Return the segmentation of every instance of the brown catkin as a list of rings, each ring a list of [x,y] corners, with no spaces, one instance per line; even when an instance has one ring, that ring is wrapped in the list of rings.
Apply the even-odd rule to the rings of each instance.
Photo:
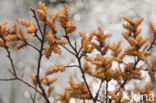
[[[38,11],[37,9],[37,14],[41,21],[44,21],[46,19],[46,15],[44,11],[40,9]]]
[[[39,6],[42,11],[43,9],[43,11],[47,16],[47,9],[44,3],[40,1],[39,3],[38,1],[38,6]]]
[[[19,36],[17,35],[8,35],[8,37],[7,35],[5,39],[10,42],[11,41],[18,41],[19,40]]]
[[[36,28],[35,24],[31,24],[27,29],[27,32],[31,34],[37,32],[37,26]]]
[[[32,23],[28,21],[23,19],[19,19],[18,22],[27,27],[29,27],[31,24]]]
[[[48,48],[46,48],[45,51],[45,56],[48,60],[51,55],[52,53],[52,48],[50,47]]]
[[[54,44],[55,40],[54,35],[53,36],[52,32],[48,32],[47,31],[46,38],[50,47],[51,46]]]
[[[23,48],[27,46],[28,45],[24,42],[20,43],[15,47],[15,50],[18,50]]]
[[[21,35],[21,39],[24,41],[27,40],[26,36],[24,32],[20,27],[19,30],[19,34]]]
[[[13,25],[13,34],[16,34],[18,27],[17,26],[17,22],[14,22]]]

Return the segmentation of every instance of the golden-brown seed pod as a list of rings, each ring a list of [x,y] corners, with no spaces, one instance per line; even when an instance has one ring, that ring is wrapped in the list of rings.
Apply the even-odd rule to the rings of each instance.
[[[63,103],[69,103],[71,97],[70,97],[69,93],[65,91],[64,93],[59,93],[57,99],[56,97],[55,101],[61,101]]]
[[[10,42],[11,41],[18,41],[19,40],[19,36],[17,35],[8,35],[8,37],[7,35],[5,39]]]
[[[148,38],[143,38],[142,36],[138,36],[137,41],[136,39],[138,48],[139,49],[146,43],[148,43],[146,42],[150,39]]]
[[[137,40],[136,42],[135,38],[131,37],[128,37],[128,42],[129,42],[131,46],[136,46],[137,44]]]
[[[135,23],[135,21],[128,17],[125,16],[122,18],[132,25],[136,24]]]
[[[48,82],[50,84],[54,83],[57,79],[58,78],[51,78],[53,79],[49,79]]]
[[[16,44],[15,50],[18,50],[23,48],[27,46],[28,45],[24,42],[21,43],[20,42],[17,46]]]
[[[141,32],[142,30],[141,29],[137,29],[134,35],[137,37]]]
[[[87,37],[85,33],[83,32],[79,32],[80,35],[82,39],[81,38],[82,41],[81,42],[85,40]]]
[[[61,55],[62,51],[61,51],[60,47],[59,47],[56,45],[54,45],[53,48],[53,52],[57,53],[57,54]]]
[[[64,72],[65,70],[65,66],[63,65],[56,65],[50,69],[46,71],[46,75],[48,75],[61,71],[59,72]]]
[[[66,18],[66,20],[67,22],[69,18],[68,14],[69,16],[68,10],[69,12],[68,7],[68,5],[66,4],[64,4],[64,14]]]
[[[71,22],[67,22],[65,28],[66,28],[66,32],[69,33],[71,33],[75,31],[76,30],[76,26],[74,26]]]
[[[64,40],[56,40],[56,42],[55,40],[56,44],[60,45],[64,45],[68,43]]]
[[[47,16],[47,9],[44,3],[40,1],[39,3],[38,1],[38,6],[39,6],[42,11],[43,9],[43,11]]]
[[[18,22],[27,27],[29,27],[32,23],[28,21],[23,19],[19,19]]]
[[[49,85],[53,83],[58,79],[56,78],[54,78],[50,79],[50,78],[46,76],[43,80],[42,83],[45,85]]]
[[[137,19],[135,23],[136,28],[137,27],[141,24],[144,19],[145,18],[141,17]]]
[[[59,32],[58,31],[57,27],[54,20],[49,18],[50,17],[46,17],[46,22],[50,29],[55,33]]]
[[[136,31],[135,30],[134,26],[133,26],[129,24],[123,24],[123,27],[128,30],[132,32]]]
[[[13,24],[13,32],[12,30],[13,34],[15,34],[17,33],[18,26],[17,28],[17,23],[16,20]]]
[[[26,36],[24,32],[20,27],[19,30],[19,34],[21,35],[21,39],[24,41],[27,40]]]
[[[52,48],[50,47],[48,48],[46,48],[45,51],[45,56],[48,60],[51,55],[52,53]]]
[[[37,26],[36,28],[35,24],[31,24],[27,29],[27,32],[31,34],[37,32]]]
[[[46,19],[46,15],[44,11],[40,9],[38,11],[37,9],[37,14],[41,21],[44,21]]]
[[[47,32],[46,34],[46,38],[48,42],[48,45],[51,46],[54,44],[55,40],[54,35],[53,36],[52,32]]]
[[[64,11],[59,14],[59,20],[61,24],[62,27],[65,28],[66,24],[67,23],[69,19],[68,12],[68,7],[65,3],[64,7]]]
[[[59,17],[60,12],[56,12],[51,19],[54,23],[56,23],[54,22],[58,19],[56,18],[60,18]]]
[[[150,30],[151,32],[153,37],[156,37],[156,26],[151,22],[150,21],[149,28],[150,26]]]

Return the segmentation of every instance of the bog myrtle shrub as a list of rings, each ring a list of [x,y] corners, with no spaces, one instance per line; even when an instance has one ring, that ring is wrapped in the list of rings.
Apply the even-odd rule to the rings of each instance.
[[[136,99],[132,93],[129,94],[125,89],[126,84],[131,80],[141,80],[145,78],[142,75],[142,71],[147,72],[150,78],[149,82],[145,83],[144,89],[137,86],[135,87],[141,97],[136,100],[140,102],[151,103],[155,103],[156,95],[152,91],[151,84],[156,82],[156,55],[152,55],[151,49],[153,49],[156,44],[156,26],[150,21],[149,25],[151,32],[151,38],[144,37],[140,34],[142,30],[139,27],[145,18],[140,17],[136,20],[132,20],[131,18],[127,17],[122,18],[128,23],[122,25],[126,30],[121,34],[128,43],[127,47],[123,50],[121,46],[122,41],[116,41],[110,44],[107,43],[107,40],[110,36],[110,34],[104,32],[100,26],[97,31],[93,31],[88,34],[83,32],[79,32],[81,39],[81,45],[77,47],[77,42],[73,43],[70,38],[76,30],[76,26],[69,20],[69,12],[68,7],[65,3],[63,10],[57,12],[51,17],[47,16],[48,12],[43,2],[38,2],[39,9],[35,10],[34,8],[29,9],[32,11],[35,24],[27,20],[19,19],[13,23],[13,27],[11,28],[7,26],[7,22],[3,22],[0,26],[0,47],[6,50],[7,56],[10,62],[11,68],[10,67],[12,78],[1,78],[0,81],[8,81],[17,80],[23,83],[34,90],[43,97],[46,103],[50,103],[49,96],[55,88],[53,84],[55,82],[57,82],[57,78],[51,75],[61,72],[63,73],[68,68],[75,68],[79,69],[81,73],[80,76],[83,80],[79,83],[75,82],[73,77],[69,75],[69,86],[64,89],[64,93],[58,93],[54,101],[61,101],[61,103],[69,103],[72,98],[81,100],[85,103],[86,101],[92,103],[130,103],[131,101]],[[18,73],[14,63],[14,59],[11,54],[12,53],[11,46],[10,42],[16,42],[18,43],[15,48],[16,51],[28,47],[28,46],[37,51],[38,55],[37,63],[36,74],[30,74],[30,77],[33,81],[30,83],[20,77]],[[40,72],[42,59],[44,55],[48,59],[54,57],[51,55],[55,54],[62,55],[62,49],[65,49],[70,54],[74,56],[78,63],[74,65],[68,65],[66,66],[62,64],[56,65],[46,70],[43,76]],[[86,78],[89,76],[98,79],[100,82],[98,88],[96,92],[92,90]],[[38,47],[33,44],[28,42],[27,35],[32,35],[32,38],[36,38],[39,42]],[[64,31],[64,35],[62,37],[58,37],[58,29],[56,23],[57,19]],[[114,91],[108,91],[109,84],[112,80],[116,81],[117,85]],[[125,58],[130,57],[133,59],[129,62],[125,62]],[[17,25],[23,25],[27,32],[26,32],[21,28]],[[118,67],[114,67],[113,64],[115,61],[118,65]],[[105,90],[101,96],[100,92],[102,88]],[[92,53],[96,54],[96,58],[91,56]],[[146,63],[147,56],[150,58],[148,63]],[[127,93],[127,97],[123,96]],[[143,64],[139,62],[145,62]],[[103,87],[103,83],[105,86]],[[147,64],[147,66],[144,65]]]

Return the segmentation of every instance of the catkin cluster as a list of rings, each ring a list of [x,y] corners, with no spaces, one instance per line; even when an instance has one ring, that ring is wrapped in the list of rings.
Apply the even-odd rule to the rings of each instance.
[[[26,39],[26,35],[25,35],[23,30],[20,28],[18,28],[17,22],[14,22],[13,25],[12,29],[9,27],[7,27],[7,22],[2,23],[4,24],[0,24],[0,46],[5,48],[9,48],[9,44],[10,42],[21,41],[15,48],[15,50],[18,50],[26,46],[27,46],[26,42],[25,42],[27,38]]]

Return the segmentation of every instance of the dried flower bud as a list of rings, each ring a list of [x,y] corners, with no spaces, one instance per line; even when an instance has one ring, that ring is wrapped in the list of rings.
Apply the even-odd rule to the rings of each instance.
[[[135,28],[131,25],[127,24],[123,24],[123,27],[128,30],[132,32],[136,31],[135,30]]]
[[[138,36],[137,41],[136,39],[137,43],[137,46],[139,50],[145,43],[148,43],[146,42],[150,39],[148,38],[143,38],[142,36]]]
[[[53,36],[52,32],[47,32],[46,34],[46,38],[50,47],[51,46],[54,44],[55,40],[54,35]]]
[[[68,14],[69,16],[68,10],[69,12],[68,7],[68,5],[66,4],[64,4],[64,16],[65,14],[67,21],[69,19]]]
[[[142,30],[141,29],[137,29],[134,35],[137,37],[141,32]]]
[[[132,25],[136,24],[135,23],[135,21],[134,21],[130,18],[125,16],[123,17],[124,19],[125,20]]]
[[[48,60],[51,55],[52,53],[52,48],[50,47],[48,48],[46,48],[45,51],[45,56]]]
[[[46,75],[49,75],[57,72],[60,71],[62,72],[65,71],[65,66],[63,65],[55,65],[53,68],[49,69],[46,73]]]
[[[31,34],[37,32],[37,26],[36,28],[35,24],[31,24],[27,29],[27,32]]]
[[[20,42],[17,46],[16,44],[15,50],[18,50],[23,48],[27,46],[28,45],[24,42],[21,43]]]
[[[56,12],[52,18],[51,19],[54,23],[59,16],[60,12]]]
[[[77,83],[76,84],[73,80],[71,75],[69,78],[69,81],[70,87],[65,88],[65,91],[69,93],[71,97],[77,98],[80,99],[91,99],[91,97],[88,92],[88,88],[87,90],[86,86],[84,82]]]
[[[46,18],[47,22],[46,22],[50,29],[55,33],[59,32],[58,31],[57,27],[55,23],[55,20],[51,19],[48,17]],[[56,19],[56,18],[55,17],[55,19]]]
[[[7,35],[5,39],[10,42],[11,41],[18,41],[19,40],[19,36],[17,35],[8,35],[8,37]]]
[[[150,56],[150,52],[148,51],[139,51],[137,54],[138,58],[141,60],[145,60],[145,59],[149,54]]]
[[[12,30],[13,34],[16,34],[18,27],[17,26],[17,22],[14,22],[13,25],[13,32]]]
[[[60,93],[57,95],[60,96],[56,98],[56,101],[60,101],[64,103],[69,103],[70,98],[71,98],[67,92],[62,93],[64,94]]]
[[[83,32],[79,32],[80,35],[82,39],[81,38],[82,41],[81,42],[85,40],[87,37],[85,33]]]
[[[141,17],[137,19],[135,25],[137,27],[141,24],[144,19],[145,18]]]
[[[18,22],[27,27],[29,27],[32,23],[28,21],[23,19],[19,19]]]
[[[128,37],[128,42],[129,42],[131,46],[133,46],[137,45],[137,41],[132,37]]]
[[[49,85],[53,83],[58,79],[56,78],[50,79],[47,77],[45,77],[42,82],[43,84],[48,86]]]
[[[56,45],[54,45],[53,48],[53,52],[57,53],[57,54],[61,55],[62,52],[60,48]]]
[[[56,42],[55,40],[56,44],[60,45],[64,45],[68,43],[64,40],[56,40]]]
[[[155,38],[156,36],[156,26],[151,22],[150,21],[149,28],[150,26],[150,30],[151,32],[153,37]]]
[[[59,20],[61,24],[62,27],[65,28],[66,24],[67,23],[69,19],[68,12],[68,7],[65,3],[64,7],[64,11],[63,12],[59,14]]]
[[[37,14],[41,21],[44,21],[46,19],[46,15],[44,11],[40,9],[38,11],[37,9]]]
[[[121,42],[120,40],[118,43],[118,44],[113,43],[111,46],[108,47],[112,50],[112,54],[110,54],[114,57],[117,57],[122,50],[121,46],[120,48]]]
[[[19,34],[21,35],[21,39],[24,41],[27,40],[26,36],[24,32],[20,27],[19,30]]]
[[[71,33],[75,31],[76,30],[76,26],[74,26],[71,22],[67,22],[65,26],[66,30],[67,33]]]
[[[40,1],[39,3],[38,1],[38,6],[39,6],[42,11],[43,9],[43,11],[47,16],[47,9],[44,3]]]

